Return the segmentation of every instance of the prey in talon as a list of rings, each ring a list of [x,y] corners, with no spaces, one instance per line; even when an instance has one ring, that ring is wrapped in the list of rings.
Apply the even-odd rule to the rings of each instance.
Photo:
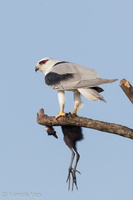
[[[76,174],[77,173],[81,174],[80,173],[77,169],[77,166],[80,156],[77,150],[76,144],[78,140],[79,141],[83,139],[83,137],[82,130],[80,126],[61,126],[64,137],[64,140],[66,144],[70,149],[72,153],[71,157],[70,166],[69,164],[68,174],[66,182],[68,182],[68,188],[69,190],[71,188],[73,191],[74,187],[75,186],[77,190],[78,188]],[[73,166],[74,159],[75,158],[75,161],[74,165]],[[76,159],[75,157],[75,153],[76,155]]]
[[[76,145],[77,141],[79,141],[83,139],[83,136],[81,127],[77,126],[68,126],[64,125],[66,126],[61,126],[64,137],[64,140],[66,144],[70,149],[72,153],[71,155],[71,159],[70,164],[68,170],[68,174],[66,182],[68,182],[68,189],[72,188],[71,189],[73,190],[75,185],[76,189],[78,189],[76,173],[81,174],[77,169],[77,165],[80,157],[79,153],[78,153]],[[56,134],[56,132],[52,126],[46,126],[45,129],[48,134],[48,135],[52,135],[56,138],[58,138]],[[75,161],[74,165],[73,166],[74,159],[75,158]],[[76,155],[76,159],[75,157],[75,153]]]
[[[56,132],[52,126],[46,126],[45,129],[48,134],[48,135],[52,135],[56,138],[58,139],[58,135],[57,137]]]
[[[89,100],[93,101],[100,100],[104,102],[106,102],[104,98],[101,94],[101,92],[105,91],[101,88],[101,85],[106,84],[108,84],[114,82],[119,79],[109,79],[99,78],[98,76],[98,72],[97,70],[86,67],[79,64],[76,64],[71,62],[61,61],[48,57],[47,57],[38,61],[35,68],[36,73],[38,70],[42,72],[45,76],[45,83],[51,88],[57,90],[59,105],[60,106],[59,113],[55,117],[57,120],[60,116],[61,117],[66,115],[65,108],[65,91],[69,91],[74,93],[74,106],[72,114],[77,115],[77,112],[79,108],[82,104],[81,95],[82,95]],[[82,131],[81,127],[77,126],[72,126],[66,125],[68,126],[61,126],[63,134],[64,134],[64,140],[66,144],[70,149],[72,153],[71,161],[69,166],[67,179],[68,185],[68,189],[72,188],[73,191],[74,187],[75,186],[78,190],[77,181],[77,176],[76,178],[77,173],[81,173],[77,170],[77,166],[80,156],[77,150],[76,145],[77,141],[79,141],[83,139]],[[48,132],[48,135],[52,135],[56,138],[58,137],[52,128],[53,127],[48,127],[46,131]],[[74,157],[75,159],[75,164],[74,161]]]

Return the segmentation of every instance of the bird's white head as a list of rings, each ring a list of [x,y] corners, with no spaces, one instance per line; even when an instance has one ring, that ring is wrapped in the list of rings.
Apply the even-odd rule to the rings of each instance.
[[[44,58],[39,61],[38,62],[36,65],[35,69],[36,73],[38,70],[44,73],[45,75],[50,72],[52,67],[58,62],[59,62],[59,61],[49,57],[45,57],[47,58]]]

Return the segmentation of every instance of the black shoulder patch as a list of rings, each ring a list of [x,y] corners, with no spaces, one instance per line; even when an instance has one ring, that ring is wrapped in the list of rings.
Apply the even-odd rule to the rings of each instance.
[[[53,67],[60,64],[67,63],[69,62],[63,61],[59,62],[57,62]]]
[[[58,74],[53,72],[49,72],[45,77],[45,83],[50,86],[51,85],[55,85],[59,83],[60,81],[64,81],[72,78],[73,76],[74,75],[70,73],[64,74]]]

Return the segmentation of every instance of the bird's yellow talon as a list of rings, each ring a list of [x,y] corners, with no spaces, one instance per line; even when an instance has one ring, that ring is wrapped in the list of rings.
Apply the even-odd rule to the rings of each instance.
[[[64,112],[60,112],[59,114],[55,116],[56,119],[62,116],[65,116],[67,114]]]
[[[74,107],[74,109],[72,113],[73,114],[77,114],[77,111],[80,105],[79,103],[76,103]]]

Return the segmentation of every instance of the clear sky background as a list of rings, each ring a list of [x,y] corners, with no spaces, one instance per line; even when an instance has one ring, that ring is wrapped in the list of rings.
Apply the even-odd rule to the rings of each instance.
[[[133,85],[133,1],[129,0],[69,0],[65,1],[57,0],[27,0],[19,1],[15,0],[9,1],[0,2],[0,59],[1,67],[0,90],[1,91],[0,100],[1,121],[0,132],[0,199],[28,199],[51,200],[55,199],[74,200],[86,199],[97,200],[118,200],[133,199],[133,141],[116,135],[101,132],[89,129],[83,129],[84,136],[84,140],[78,143],[78,148],[81,158],[77,169],[81,171],[81,175],[77,175],[79,190],[74,192],[68,191],[66,181],[71,152],[65,144],[63,140],[63,136],[59,127],[55,127],[59,139],[57,140],[53,137],[47,136],[43,126],[36,124],[36,114],[40,108],[44,108],[46,114],[54,116],[59,112],[59,107],[57,99],[57,92],[47,87],[44,83],[44,78],[43,74],[34,72],[36,63],[43,57],[52,57],[59,60],[69,61],[81,64],[99,70],[99,76],[105,78],[119,78],[117,82],[103,86],[106,103],[99,101],[93,102],[89,101],[83,97],[84,107],[79,110],[78,114],[85,117],[124,125],[133,128],[133,114],[132,105],[119,86],[120,79],[126,78]],[[73,110],[73,98],[72,93],[66,92],[66,104],[65,111],[69,112]],[[27,194],[27,197],[12,196],[20,193]],[[35,198],[35,193],[38,194]]]

